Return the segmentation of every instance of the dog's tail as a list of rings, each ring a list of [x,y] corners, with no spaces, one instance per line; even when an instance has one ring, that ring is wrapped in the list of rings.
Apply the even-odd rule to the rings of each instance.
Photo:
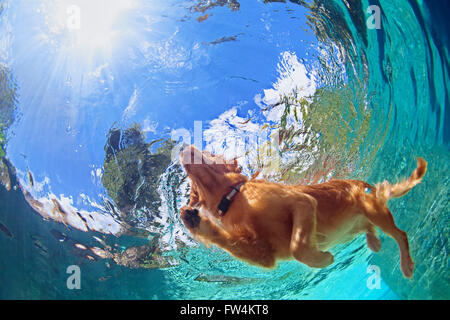
[[[420,183],[427,170],[427,163],[424,159],[419,157],[417,160],[417,168],[413,172],[411,176],[406,180],[393,185],[386,181],[383,182],[376,185],[376,197],[383,202],[387,202],[389,199],[403,196],[415,186]]]

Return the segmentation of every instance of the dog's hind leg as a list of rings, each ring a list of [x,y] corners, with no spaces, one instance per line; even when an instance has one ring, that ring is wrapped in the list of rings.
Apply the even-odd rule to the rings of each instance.
[[[367,244],[370,250],[374,252],[379,252],[379,251],[381,248],[381,242],[379,238],[377,237],[375,228],[374,228],[372,224],[368,229],[366,233],[366,238]]]
[[[385,204],[383,204],[372,202],[373,205],[366,205],[364,213],[368,220],[396,241],[400,250],[400,262],[401,270],[403,274],[406,278],[411,278],[413,274],[414,267],[414,263],[410,255],[409,245],[406,232],[399,229],[395,224],[392,214]]]
[[[304,194],[300,194],[297,197],[298,200],[292,208],[292,217],[293,225],[290,246],[290,251],[294,258],[303,263],[311,267],[319,268],[323,268],[333,263],[334,259],[333,255],[328,252],[323,252],[318,249],[316,234],[316,215],[317,201],[311,196]]]

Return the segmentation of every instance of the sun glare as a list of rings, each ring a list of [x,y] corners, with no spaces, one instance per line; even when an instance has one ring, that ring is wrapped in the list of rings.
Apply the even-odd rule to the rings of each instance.
[[[120,37],[120,21],[121,15],[136,7],[136,0],[50,0],[47,6],[45,14],[46,22],[50,35],[53,35],[71,49],[77,49],[81,50],[85,53],[95,50],[106,50],[110,49],[116,44]]]

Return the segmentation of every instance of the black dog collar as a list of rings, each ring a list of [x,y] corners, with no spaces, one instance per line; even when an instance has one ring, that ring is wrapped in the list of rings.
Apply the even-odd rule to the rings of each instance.
[[[240,189],[244,183],[242,182],[238,184],[229,188],[233,189],[227,194],[223,196],[220,203],[218,207],[218,213],[220,217],[224,216],[228,210],[234,198],[240,191]]]

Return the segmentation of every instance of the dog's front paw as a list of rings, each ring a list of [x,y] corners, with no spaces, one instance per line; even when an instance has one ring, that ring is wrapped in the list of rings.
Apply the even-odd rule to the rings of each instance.
[[[402,259],[401,260],[401,270],[403,274],[406,278],[411,278],[413,277],[414,269],[415,264],[414,263],[410,257]]]
[[[196,209],[182,209],[181,214],[181,218],[185,225],[190,229],[196,228],[199,226],[201,219],[199,215],[199,211]]]

